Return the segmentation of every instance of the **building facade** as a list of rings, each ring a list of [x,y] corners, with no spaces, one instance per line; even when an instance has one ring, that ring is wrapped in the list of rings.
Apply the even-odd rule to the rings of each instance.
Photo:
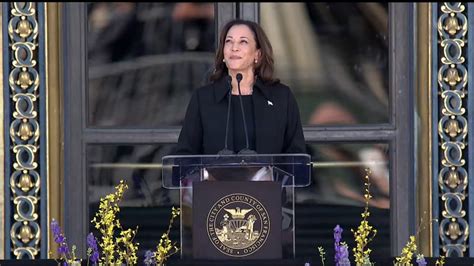
[[[277,75],[295,92],[303,121],[305,137],[313,163],[313,184],[296,192],[296,208],[304,211],[296,214],[296,256],[310,256],[318,242],[330,248],[332,229],[319,233],[312,229],[325,227],[316,220],[330,219],[332,227],[341,222],[332,209],[348,210],[363,206],[363,168],[370,168],[374,195],[370,203],[380,230],[380,254],[398,255],[411,235],[416,235],[419,247],[426,256],[472,257],[474,242],[469,236],[470,225],[474,223],[471,174],[474,166],[471,148],[474,144],[468,133],[473,130],[472,112],[474,101],[471,97],[472,25],[474,6],[470,3],[335,3],[143,3],[87,3],[2,2],[1,67],[2,138],[0,155],[3,159],[0,187],[0,247],[0,258],[12,259],[48,258],[55,245],[48,225],[53,218],[59,221],[69,242],[77,245],[79,254],[86,254],[86,236],[93,228],[90,222],[101,198],[124,178],[131,188],[123,201],[122,218],[131,226],[137,224],[150,239],[142,245],[151,248],[159,239],[162,227],[168,222],[168,206],[180,204],[176,192],[164,190],[161,183],[161,158],[169,153],[177,142],[182,120],[192,89],[204,83],[213,69],[214,55],[221,27],[233,17],[257,21],[265,30],[273,46]],[[346,226],[354,226],[360,215],[347,213]],[[351,238],[349,227],[344,237]]]

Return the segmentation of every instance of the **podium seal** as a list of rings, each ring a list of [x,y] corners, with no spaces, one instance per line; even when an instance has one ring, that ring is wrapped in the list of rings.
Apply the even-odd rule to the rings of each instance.
[[[265,244],[270,231],[270,217],[264,205],[255,198],[249,195],[240,193],[235,193],[224,196],[214,203],[207,216],[206,226],[209,239],[216,249],[227,256],[236,257],[244,257],[253,254]]]

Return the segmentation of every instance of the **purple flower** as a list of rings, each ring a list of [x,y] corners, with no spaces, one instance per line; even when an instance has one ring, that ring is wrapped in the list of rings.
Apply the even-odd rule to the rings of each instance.
[[[93,233],[90,233],[87,237],[87,243],[89,248],[91,249],[92,253],[90,257],[90,261],[95,264],[99,261],[99,255],[96,238],[94,237]]]
[[[156,264],[155,258],[154,257],[154,253],[152,251],[148,250],[147,250],[145,254],[145,258],[144,262],[147,266]]]
[[[334,256],[335,264],[337,266],[350,265],[350,262],[348,258],[349,254],[348,253],[347,245],[344,244],[344,242],[342,246],[340,242],[342,238],[342,234],[343,230],[338,224],[334,229],[334,238],[335,244],[334,242],[335,252],[335,258]]]
[[[58,252],[61,256],[65,256],[70,253],[69,252],[68,246],[66,242],[66,238],[64,236],[61,232],[61,229],[58,223],[55,219],[52,219],[51,224],[51,231],[53,232],[54,240],[59,246],[58,248]]]
[[[58,248],[58,253],[61,255],[67,256],[65,255],[69,254],[69,250],[67,245],[66,243],[62,243]]]
[[[339,260],[336,264],[336,265],[341,266],[350,266],[349,254],[347,245],[340,245],[339,248]]]
[[[426,266],[427,264],[427,263],[423,255],[419,254],[421,255],[418,255],[416,259],[416,264],[417,262],[418,266]]]
[[[340,260],[341,260],[340,243],[340,241],[342,237],[342,233],[343,229],[338,225],[336,225],[336,227],[334,229],[334,242],[335,254],[334,261],[335,259],[335,264],[338,265]]]
[[[334,227],[334,237],[335,243],[339,244],[340,241],[342,237],[341,237],[343,230],[339,225],[336,225],[335,229]]]
[[[57,221],[53,218],[51,222],[51,229],[53,233],[53,234],[55,237],[61,234],[61,230]]]

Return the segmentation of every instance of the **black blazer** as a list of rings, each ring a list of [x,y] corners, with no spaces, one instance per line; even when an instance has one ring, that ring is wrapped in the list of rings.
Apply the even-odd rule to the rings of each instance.
[[[260,154],[293,153],[306,153],[305,142],[297,103],[289,87],[281,83],[266,86],[258,77],[254,86],[252,97],[254,107],[256,146],[256,151]],[[188,105],[183,126],[179,136],[178,145],[174,153],[178,155],[185,154],[216,154],[224,148],[228,102],[227,100],[231,86],[225,77],[215,82],[195,90]],[[228,134],[228,149],[233,150],[233,134]],[[229,123],[229,132],[233,132],[232,119]]]

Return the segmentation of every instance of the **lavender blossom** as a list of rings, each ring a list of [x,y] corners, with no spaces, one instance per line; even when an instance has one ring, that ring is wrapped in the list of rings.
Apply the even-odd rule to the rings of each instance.
[[[92,253],[90,257],[90,260],[95,266],[99,260],[99,253],[97,245],[97,241],[92,232],[87,237],[87,242],[88,246],[91,250]]]
[[[342,234],[343,230],[339,225],[335,225],[337,226],[334,229],[334,240],[335,256],[334,258],[336,266],[339,266],[339,261],[341,260],[340,247],[340,241],[342,237]]]
[[[64,242],[60,244],[58,248],[58,252],[59,254],[64,256],[66,257],[69,253],[69,249],[67,243]]]
[[[338,266],[351,266],[349,258],[348,246],[343,242],[342,241],[342,245],[339,246],[339,252],[338,257],[339,255],[339,261],[335,264]]]
[[[335,252],[335,258],[334,256],[335,264],[337,266],[341,266],[350,265],[350,262],[348,258],[348,249],[346,244],[342,242],[341,244],[341,242],[343,229],[338,225],[334,228],[334,238],[335,244],[334,242]]]
[[[342,237],[341,235],[342,235],[343,230],[339,225],[335,225],[337,226],[334,229],[334,236],[335,244],[339,244],[340,241]]]
[[[58,249],[58,253],[62,256],[66,257],[69,253],[69,249],[67,243],[66,244],[66,239],[62,233],[61,234],[61,229],[58,223],[55,219],[52,219],[51,224],[51,231],[53,232],[54,240],[59,246]]]
[[[418,265],[419,266],[426,266],[427,264],[427,263],[423,255],[424,254],[418,254],[416,258],[416,262]]]
[[[145,258],[144,262],[147,266],[156,264],[156,261],[154,257],[154,253],[152,251],[148,250],[147,250],[145,254]]]

